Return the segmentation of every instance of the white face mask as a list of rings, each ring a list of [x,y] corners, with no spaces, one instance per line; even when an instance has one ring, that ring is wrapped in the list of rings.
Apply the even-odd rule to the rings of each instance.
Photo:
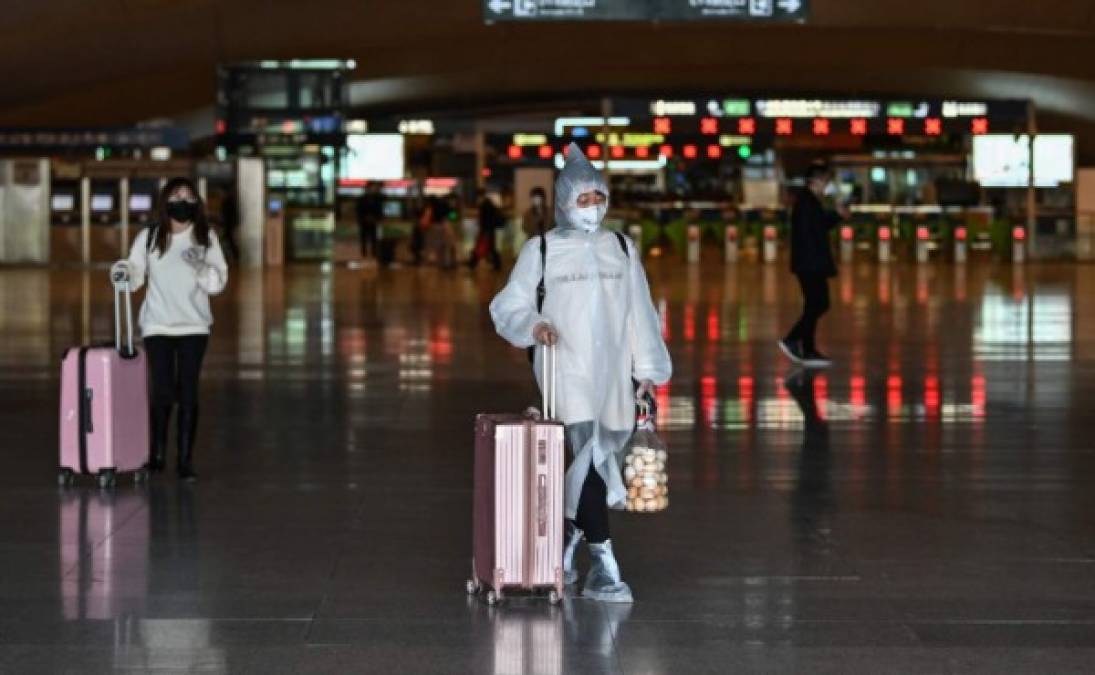
[[[607,209],[607,202],[586,207],[571,207],[568,212],[568,218],[574,226],[588,232],[592,232],[598,228],[606,215]]]

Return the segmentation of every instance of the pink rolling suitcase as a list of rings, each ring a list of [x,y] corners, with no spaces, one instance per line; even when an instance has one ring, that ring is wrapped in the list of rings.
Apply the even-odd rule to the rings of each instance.
[[[544,356],[544,419],[510,414],[480,414],[476,418],[473,533],[473,573],[466,590],[472,596],[487,586],[487,603],[497,605],[507,588],[533,591],[549,589],[548,598],[553,605],[561,601],[563,590],[562,556],[563,536],[564,425],[555,419],[555,348],[546,349]]]
[[[71,485],[76,473],[97,475],[100,487],[113,487],[117,473],[134,472],[137,482],[147,478],[144,468],[149,454],[149,417],[147,369],[144,352],[134,348],[130,283],[126,269],[116,265],[110,272],[114,290],[115,340],[114,346],[86,346],[70,348],[63,358],[61,383],[59,484]],[[121,305],[124,296],[128,341],[123,349],[121,334]]]

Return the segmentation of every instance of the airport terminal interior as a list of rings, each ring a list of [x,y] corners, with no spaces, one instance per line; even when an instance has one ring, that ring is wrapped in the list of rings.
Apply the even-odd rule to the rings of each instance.
[[[844,2],[837,0],[648,1],[484,0],[362,3],[328,0],[311,3],[119,2],[109,14],[95,3],[11,2],[0,8],[0,82],[0,629],[0,673],[481,673],[495,675],[758,673],[1090,673],[1095,659],[1095,284],[1095,7],[1088,2]],[[605,251],[644,272],[673,375],[652,389],[652,424],[666,451],[656,469],[621,448],[607,461],[626,470],[627,508],[610,510],[612,549],[633,601],[604,602],[582,581],[506,586],[474,565],[484,525],[498,570],[531,579],[541,563],[562,574],[563,472],[536,474],[534,443],[515,449],[477,433],[481,413],[516,415],[545,403],[525,351],[502,339],[490,307],[523,254],[541,265],[537,236],[545,230],[555,264],[572,238],[619,232]],[[170,427],[164,471],[149,471],[163,381],[161,343],[209,332],[195,405],[189,409],[183,346],[165,389],[179,411],[198,411],[195,434]],[[831,363],[779,346],[804,309],[804,227],[822,228],[821,247],[835,264],[817,343]],[[564,177],[579,164],[596,168],[608,211],[587,236],[564,202]],[[617,277],[605,271],[563,276],[544,271],[549,301],[568,281],[601,298]],[[132,321],[125,321],[126,292],[144,260],[149,284],[132,294]],[[588,543],[574,559],[582,578],[603,563]],[[173,222],[162,257],[144,238]],[[177,465],[178,445],[192,446],[193,481]],[[514,475],[502,470],[505,453],[529,458]],[[179,253],[172,242],[189,231],[195,246]],[[829,224],[801,215],[816,201]]]

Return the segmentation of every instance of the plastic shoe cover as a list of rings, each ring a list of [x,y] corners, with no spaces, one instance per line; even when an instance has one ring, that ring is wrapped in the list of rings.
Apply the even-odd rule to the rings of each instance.
[[[577,528],[572,521],[567,520],[565,524],[565,546],[563,554],[563,571],[564,583],[569,586],[575,584],[578,580],[578,574],[574,566],[574,558],[576,551],[582,540],[584,535],[583,531]]]
[[[618,565],[612,550],[611,539],[599,544],[589,543],[590,552],[593,563],[591,570],[586,580],[583,592],[584,597],[594,600],[611,603],[633,603],[633,598],[631,590],[627,583],[622,581]]]

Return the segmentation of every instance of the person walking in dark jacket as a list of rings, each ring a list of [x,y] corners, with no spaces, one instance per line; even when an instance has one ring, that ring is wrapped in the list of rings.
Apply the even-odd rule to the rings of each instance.
[[[479,232],[475,247],[467,264],[469,268],[476,268],[480,258],[487,257],[495,271],[501,269],[501,257],[497,248],[496,232],[505,227],[505,216],[491,198],[487,196],[485,191],[479,190]]]
[[[355,214],[359,229],[361,256],[365,258],[376,257],[378,228],[383,216],[383,196],[378,183],[372,183],[358,199],[355,205]]]
[[[829,296],[828,279],[837,275],[828,233],[850,214],[843,205],[836,211],[824,208],[822,199],[832,179],[831,171],[825,163],[813,163],[806,172],[806,188],[801,190],[791,211],[791,271],[798,279],[804,299],[804,310],[799,320],[778,344],[783,353],[794,362],[810,368],[831,366],[831,360],[817,349],[815,338],[818,320],[829,310]]]

